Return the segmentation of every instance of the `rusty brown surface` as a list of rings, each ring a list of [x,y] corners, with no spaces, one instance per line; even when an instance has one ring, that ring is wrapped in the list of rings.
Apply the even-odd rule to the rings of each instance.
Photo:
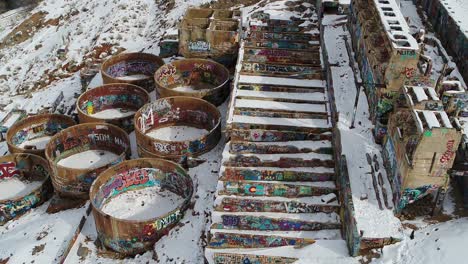
[[[149,152],[150,155],[145,154],[145,157],[160,157],[172,160],[179,160],[183,157],[195,157],[207,152],[216,146],[221,136],[221,115],[215,106],[201,99],[190,97],[177,96],[173,97],[162,98],[143,107],[135,114],[135,130],[137,143],[140,148],[141,153]],[[175,125],[189,126],[209,130],[208,134],[194,140],[178,141],[169,141],[157,139],[145,135],[152,130]]]
[[[188,207],[193,193],[193,183],[189,175],[182,167],[175,163],[170,161],[159,159],[138,159],[123,162],[104,171],[96,180],[91,187],[90,194],[97,231],[99,239],[105,246],[118,252],[130,255],[141,253],[152,248],[155,242],[177,224]],[[179,207],[166,214],[156,218],[141,220],[128,220],[116,218],[101,211],[102,206],[110,199],[126,191],[144,188],[159,185],[176,194],[182,197],[184,201]]]
[[[140,87],[135,85],[123,83],[118,84],[108,84],[94,88],[85,92],[77,99],[76,106],[80,123],[104,122],[112,124],[122,128],[129,133],[133,130],[133,123],[134,114],[126,117],[110,118],[100,118],[94,117],[91,115],[107,109],[118,108],[122,108],[127,110],[136,111],[151,100],[147,91]],[[91,108],[89,105],[91,102]]]
[[[130,156],[130,141],[127,133],[122,129],[114,125],[105,123],[86,123],[73,126],[59,132],[51,139],[46,148],[46,157],[49,162],[53,172],[52,181],[56,192],[63,197],[88,199],[89,195],[89,189],[96,176],[109,167],[121,162]],[[119,158],[103,166],[97,168],[77,169],[64,167],[56,164],[61,160],[70,156],[88,150],[106,150],[115,153]]]
[[[157,91],[160,97],[181,96],[187,96],[199,98],[206,100],[215,105],[219,105],[223,103],[230,92],[229,81],[229,70],[221,64],[210,60],[200,59],[185,59],[172,62],[161,67],[157,70],[154,76]],[[191,91],[176,90],[182,87],[188,87]]]
[[[52,191],[52,187],[50,181],[51,170],[47,161],[43,158],[33,154],[21,153],[19,154],[13,154],[0,157],[0,180],[8,180],[8,178],[14,177],[24,181],[40,181],[41,185],[33,190],[29,193],[23,196],[18,196],[10,199],[0,200],[0,225],[4,224],[8,221],[19,217],[31,209],[38,206],[44,202],[49,198]]]
[[[15,144],[20,135],[18,133],[26,134],[26,138],[29,134],[30,130],[40,130],[39,132],[46,131],[44,135],[47,136],[52,136],[59,131],[55,131],[57,130],[72,126],[76,124],[74,120],[70,117],[65,115],[55,114],[43,114],[39,115],[34,115],[15,123],[7,132],[6,140],[8,147],[10,153],[26,153],[38,155],[45,158],[45,149],[29,148],[21,148],[16,145],[20,144]],[[53,127],[49,130],[46,130],[51,127]],[[23,139],[27,141],[27,138]]]
[[[150,92],[154,90],[154,84],[153,75],[160,66],[164,65],[164,61],[157,56],[146,53],[123,53],[118,55],[117,55],[110,58],[103,63],[101,67],[101,72],[104,84],[117,83],[127,83],[139,86]],[[119,77],[128,75],[128,73],[135,74],[144,74],[148,76],[147,78],[136,80],[131,80],[119,78]]]

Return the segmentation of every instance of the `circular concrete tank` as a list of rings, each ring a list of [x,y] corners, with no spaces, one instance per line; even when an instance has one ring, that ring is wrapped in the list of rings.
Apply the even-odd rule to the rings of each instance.
[[[42,114],[28,117],[14,124],[7,132],[6,140],[10,153],[28,153],[38,155],[45,157],[45,147],[51,137],[60,131],[71,126],[76,125],[75,121],[71,117],[58,114]]]
[[[104,122],[113,124],[129,132],[133,131],[133,120],[135,112],[144,105],[149,102],[150,98],[148,93],[143,88],[130,84],[120,83],[118,84],[109,84],[97,87],[87,91],[78,98],[76,105],[80,122],[80,123],[97,122]]]
[[[154,76],[157,91],[160,97],[179,96],[187,96],[200,98],[208,101],[217,106],[223,103],[229,94],[230,90],[229,85],[229,72],[225,66],[211,60],[199,59],[182,59],[164,65],[157,70]]]
[[[123,53],[111,57],[102,64],[101,71],[104,84],[115,83],[130,83],[141,87],[150,92],[154,90],[154,81],[153,76],[157,69],[164,64],[163,60],[157,56],[146,53]]]
[[[41,204],[49,198],[52,193],[52,187],[49,179],[51,172],[48,162],[43,157],[31,154],[23,153],[21,154],[13,154],[0,157],[0,225],[4,225],[8,221],[18,217],[35,207]]]
[[[84,123],[63,130],[54,136],[47,145],[45,153],[53,172],[52,177],[52,181],[55,190],[61,197],[78,198],[87,199],[89,196],[89,188],[96,177],[103,171],[109,167],[118,164],[130,156],[130,143],[128,135],[125,131],[115,125],[104,123]]]
[[[143,154],[146,157],[158,157],[172,160],[180,162],[187,157],[195,157],[207,152],[216,146],[221,136],[221,115],[218,109],[213,105],[201,99],[192,97],[176,96],[174,97],[162,98],[143,107],[135,114],[135,127],[136,139],[139,150],[139,154]]]
[[[179,222],[190,203],[193,192],[193,181],[183,168],[174,162],[160,159],[137,159],[123,162],[102,172],[93,184],[90,190],[90,197],[99,240],[107,247],[115,251],[129,255],[139,254],[151,249],[158,240]]]

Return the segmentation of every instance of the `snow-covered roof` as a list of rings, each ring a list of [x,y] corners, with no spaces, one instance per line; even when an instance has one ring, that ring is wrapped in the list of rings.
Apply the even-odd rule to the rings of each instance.
[[[415,115],[417,125],[420,132],[422,132],[427,129],[438,128],[453,128],[449,119],[445,111],[441,111],[419,110],[413,110]]]
[[[373,0],[379,13],[380,19],[392,44],[395,49],[412,50],[418,50],[419,46],[417,42],[414,38],[410,33],[409,27],[400,10],[399,6],[395,0]]]

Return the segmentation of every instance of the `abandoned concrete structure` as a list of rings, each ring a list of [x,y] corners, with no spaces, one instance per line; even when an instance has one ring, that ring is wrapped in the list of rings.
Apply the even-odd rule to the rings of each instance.
[[[240,11],[236,11],[217,9],[209,9],[189,8],[185,14],[179,26],[179,53],[187,58],[210,58],[224,64],[231,64],[236,61],[241,29],[241,15]]]
[[[361,69],[362,79],[369,102],[372,120],[376,127],[374,132],[377,142],[382,142],[383,137],[386,133],[386,127],[388,120],[388,115],[392,110],[402,85],[416,74],[420,51],[417,41],[409,32],[409,28],[395,0],[353,0],[350,6],[350,17],[349,24],[356,57]]]

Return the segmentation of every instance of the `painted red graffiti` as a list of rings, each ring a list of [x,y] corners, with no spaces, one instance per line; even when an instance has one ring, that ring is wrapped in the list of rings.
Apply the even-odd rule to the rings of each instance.
[[[16,167],[16,164],[13,162],[7,162],[3,163],[0,163],[0,179],[10,178],[15,176],[19,176],[19,171]]]
[[[416,69],[412,68],[405,67],[403,71],[400,73],[405,74],[406,78],[412,78],[415,72],[415,70]]]
[[[441,163],[446,163],[452,159],[455,153],[453,150],[454,146],[454,140],[449,140],[446,145],[447,149],[441,157],[440,160]]]
[[[148,172],[145,170],[141,169],[137,169],[137,170],[128,171],[121,174],[117,177],[117,181],[121,182],[121,185],[116,188],[116,190],[121,191],[131,186],[144,184],[148,182],[149,181]]]

